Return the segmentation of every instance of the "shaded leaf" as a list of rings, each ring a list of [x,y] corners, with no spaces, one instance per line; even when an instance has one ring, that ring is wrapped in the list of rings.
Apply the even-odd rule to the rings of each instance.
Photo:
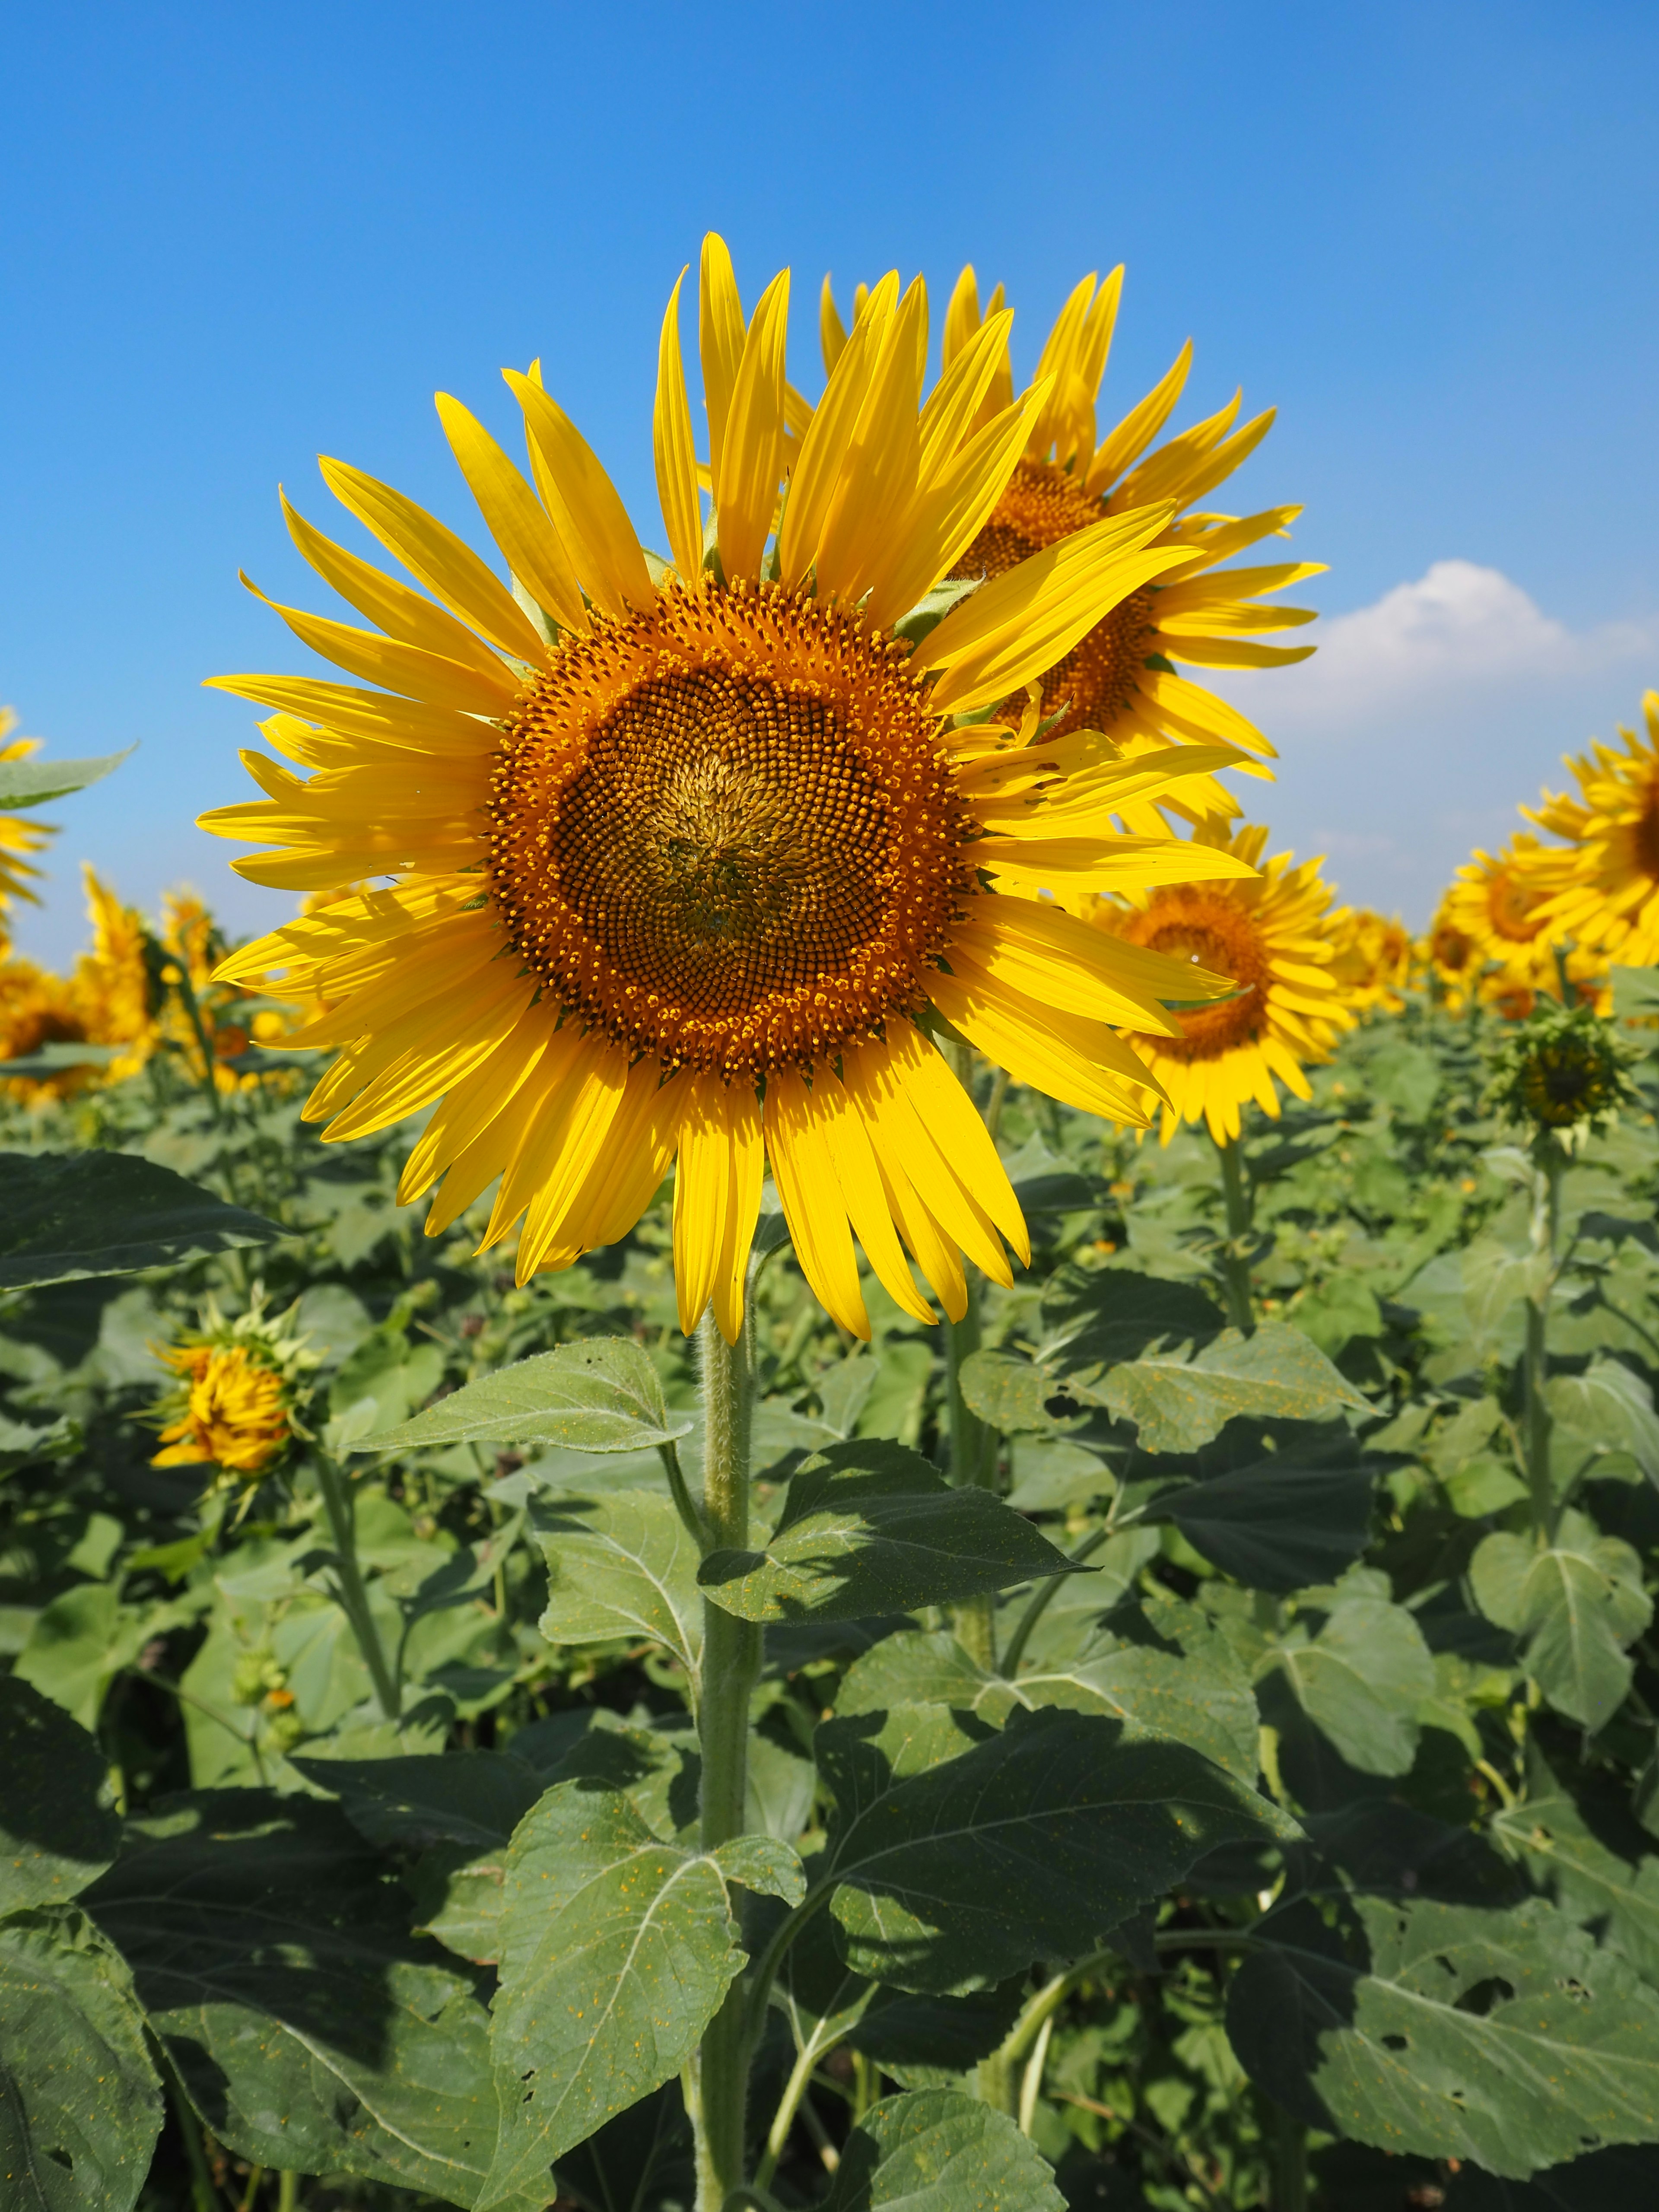
[[[586,1338],[535,1356],[461,1388],[409,1421],[352,1444],[355,1450],[402,1451],[464,1443],[506,1446],[549,1445],[597,1453],[623,1452],[663,1445],[691,1432],[692,1419],[669,1411],[659,1379],[647,1353],[630,1338]]]
[[[819,1765],[838,1802],[826,1873],[840,1883],[831,1905],[849,1965],[874,1978],[915,1991],[951,1991],[1002,1980],[1036,1957],[1073,1958],[1167,1887],[1205,1852],[1221,1842],[1298,1832],[1285,1814],[1191,1749],[1097,1715],[1057,1710],[1012,1713],[1004,1731],[973,1743],[938,1707],[905,1707],[823,1723],[817,1735]]]
[[[765,1551],[716,1551],[702,1562],[697,1582],[714,1603],[745,1620],[771,1622],[810,1616],[852,1620],[953,1601],[1070,1570],[1070,1562],[1029,1523],[986,1489],[954,1489],[916,1455],[890,1446],[878,1457],[866,1443],[832,1446],[805,1462],[790,1481],[785,1508]]]
[[[350,1823],[367,1841],[378,1846],[426,1848],[441,1842],[480,1847],[505,1844],[547,1785],[541,1776],[510,1752],[464,1751],[361,1761],[297,1757],[291,1763],[319,1789],[337,1797]]]
[[[119,1819],[108,1802],[108,1765],[90,1735],[24,1680],[13,1675],[0,1679],[0,1773],[5,1779],[0,1796],[0,1914],[69,1900],[112,1863],[119,1840]]]
[[[1274,1917],[1261,1931],[1272,1945],[1243,1962],[1229,1990],[1228,2031],[1241,2063],[1267,2094],[1310,2124],[1392,2150],[1472,2160],[1496,2173],[1519,2178],[1601,2144],[1659,2138],[1659,1997],[1553,1908],[1537,1900],[1508,1911],[1358,1899],[1354,1906],[1369,1942],[1369,1966],[1357,1966],[1336,1951],[1329,1929],[1306,1907]]]
[[[77,1911],[23,1913],[0,1922],[0,2172],[7,2212],[131,2212],[147,2179],[162,2115],[161,2086],[145,2045],[143,2018],[132,1997],[125,1967]]]
[[[1636,1552],[1620,1540],[1601,1536],[1585,1516],[1570,1512],[1563,1516],[1554,1544],[1544,1548],[1508,1531],[1495,1531],[1485,1537],[1471,1560],[1470,1577],[1477,1602],[1487,1619],[1525,1638],[1525,1665],[1553,1706],[1594,1731],[1604,1726],[1624,1700],[1633,1671],[1624,1648],[1647,1626],[1652,1613]]]
[[[1281,1593],[1335,1579],[1363,1551],[1369,1535],[1374,1478],[1364,1467],[1316,1468],[1283,1462],[1270,1455],[1248,1466],[1158,1497],[1146,1511],[1148,1521],[1173,1522],[1195,1550],[1249,1587]]]
[[[1315,1634],[1298,1623],[1273,1646],[1269,1662],[1279,1668],[1300,1705],[1350,1765],[1364,1774],[1395,1775],[1408,1771],[1417,1751],[1419,1706],[1437,1690],[1433,1661],[1415,1619],[1408,1611],[1382,1598],[1356,1594],[1341,1597]]]
[[[1192,1283],[1162,1279],[1125,1267],[1088,1272],[1067,1267],[1054,1277],[1043,1300],[1042,1318],[1047,1336],[1040,1355],[1042,1364],[1081,1394],[1090,1394],[1111,1368],[1135,1360],[1153,1346],[1206,1343],[1224,1328],[1223,1315],[1210,1297]]]
[[[18,1290],[88,1277],[126,1273],[255,1245],[289,1234],[274,1223],[224,1201],[158,1164],[133,1155],[89,1150],[72,1155],[0,1153],[0,1180],[5,1193],[0,1209],[0,1289]]]
[[[601,1499],[549,1501],[533,1510],[532,1528],[547,1563],[550,1599],[538,1625],[544,1638],[555,1644],[574,1645],[644,1637],[670,1650],[690,1674],[695,1671],[702,1639],[702,1597],[697,1587],[698,1553],[667,1495],[629,1489]]]

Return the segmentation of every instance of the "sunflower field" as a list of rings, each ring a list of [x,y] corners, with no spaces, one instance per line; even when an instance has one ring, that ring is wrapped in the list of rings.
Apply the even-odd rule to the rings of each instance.
[[[1208,685],[1212,672],[1293,664],[1305,562],[1249,558],[1298,514],[1211,504],[1271,424],[1231,408],[1167,436],[1191,355],[1103,434],[1096,420],[1122,274],[1079,286],[1018,391],[1002,297],[957,283],[930,390],[926,289],[891,277],[823,311],[820,399],[786,379],[787,273],[747,312],[715,238],[699,270],[700,423],[687,397],[677,285],[663,325],[653,444],[667,553],[653,553],[538,371],[509,373],[529,473],[458,399],[438,401],[488,558],[387,485],[329,460],[326,484],[407,582],[283,508],[300,552],[371,629],[276,607],[331,673],[216,678],[267,710],[254,799],[204,817],[296,911],[264,939],[234,945],[194,893],[148,919],[88,873],[91,943],[70,975],[0,959],[0,2206],[34,2212],[795,2212],[1178,2211],[1649,2212],[1659,2175],[1659,706],[1461,871],[1420,940],[1273,845],[1269,739]],[[26,900],[55,807],[121,761],[51,762],[23,740],[0,754],[0,894]]]

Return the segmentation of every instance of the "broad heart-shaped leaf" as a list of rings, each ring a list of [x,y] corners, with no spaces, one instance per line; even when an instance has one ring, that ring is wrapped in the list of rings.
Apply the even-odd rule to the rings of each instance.
[[[0,1914],[70,1899],[106,1869],[113,1859],[119,1839],[120,1819],[106,1802],[107,1763],[90,1735],[56,1705],[15,1674],[0,1680]]]
[[[1420,1902],[1391,1905],[1361,1898],[1353,1905],[1370,1943],[1368,1970],[1339,1954],[1329,1930],[1310,1908],[1296,1907],[1261,1927],[1272,1946],[1248,1959],[1234,1977],[1228,2001],[1228,2031],[1241,2063],[1267,2094],[1311,2125],[1395,2151],[1474,2160],[1494,2173],[1521,2178],[1604,2143],[1659,2141],[1659,1998],[1620,1960],[1540,1900],[1501,1912]]]
[[[983,1350],[972,1353],[962,1364],[959,1379],[963,1396],[970,1411],[988,1425],[1006,1434],[1053,1430],[1046,1403],[1058,1395],[1060,1387],[1052,1373],[1027,1358],[1003,1350]]]
[[[870,2109],[843,2145],[835,2181],[822,2212],[881,2212],[881,2207],[909,2212],[1063,2212],[1064,2203],[1048,2161],[1008,2115],[952,2087],[919,2089],[884,2099]]]
[[[556,1785],[516,1830],[506,1863],[500,1987],[492,2005],[491,2047],[501,2092],[503,2129],[478,2210],[550,2197],[551,2163],[681,2069],[744,1962],[727,1887],[734,1881],[799,1902],[805,1887],[795,1853],[770,1838],[742,1837],[713,1854],[683,1850],[659,1838],[622,1792],[574,1781]]]
[[[1591,1462],[1583,1471],[1593,1476],[1601,1471],[1595,1462],[1606,1455],[1631,1462],[1650,1482],[1659,1487],[1659,1419],[1648,1384],[1619,1360],[1595,1359],[1582,1375],[1554,1376],[1545,1388],[1554,1432],[1552,1437],[1552,1455],[1571,1462],[1564,1470],[1569,1479],[1578,1473],[1584,1460]]]
[[[148,2176],[162,2115],[161,2093],[125,1966],[79,1912],[72,1909],[24,1912],[0,1921],[0,2197],[9,2212],[131,2212]]]
[[[1206,1345],[1223,1329],[1223,1316],[1212,1300],[1194,1284],[1158,1279],[1127,1268],[1109,1268],[1090,1273],[1068,1267],[1054,1278],[1043,1301],[1044,1340],[1040,1361],[1075,1395],[1096,1397],[1097,1387],[1114,1367],[1137,1360],[1153,1346]]]
[[[1604,1726],[1625,1699],[1633,1673],[1624,1648],[1649,1625],[1653,1607],[1643,1587],[1640,1558],[1628,1544],[1601,1535],[1584,1516],[1570,1511],[1563,1516],[1554,1544],[1546,1549],[1508,1531],[1494,1531],[1483,1539],[1470,1563],[1470,1577],[1477,1601],[1486,1618],[1526,1638],[1525,1664],[1550,1705],[1594,1732]]]
[[[951,1487],[918,1455],[896,1446],[854,1442],[830,1447],[805,1462],[791,1480],[784,1510],[764,1552],[716,1551],[702,1561],[697,1579],[707,1595],[723,1609],[750,1621],[775,1622],[807,1617],[853,1620],[947,1602],[1072,1571],[1070,1561],[1027,1522],[986,1489]]]
[[[0,762],[0,810],[15,811],[47,804],[89,787],[111,773],[128,757],[135,747],[130,746],[112,755],[52,762],[29,759]]]
[[[1527,1796],[1497,1813],[1492,1832],[1538,1883],[1551,1889],[1560,1906],[1578,1922],[1590,1923],[1654,1985],[1659,1987],[1659,1858],[1640,1850],[1641,1831],[1632,1822],[1620,1839],[1631,1850],[1626,1856],[1601,1839],[1534,1745],[1529,1749]]]
[[[337,1797],[352,1826],[374,1845],[422,1849],[441,1843],[481,1847],[505,1844],[547,1786],[542,1775],[509,1752],[465,1751],[360,1761],[301,1757],[292,1762],[316,1787]]]
[[[1073,1381],[1067,1387],[1103,1403],[1115,1417],[1136,1423],[1139,1449],[1149,1453],[1192,1452],[1212,1439],[1237,1415],[1321,1421],[1346,1408],[1365,1410],[1368,1404],[1304,1333],[1285,1322],[1264,1322],[1249,1338],[1231,1328],[1190,1357],[1156,1353],[1108,1370],[1087,1390]]]
[[[698,1551],[665,1492],[629,1490],[596,1499],[562,1498],[532,1508],[532,1528],[547,1563],[550,1597],[539,1624],[543,1636],[555,1644],[574,1645],[647,1638],[667,1649],[690,1675],[695,1675],[701,1650],[702,1603],[696,1580]]]
[[[949,1631],[901,1632],[885,1639],[854,1662],[842,1680],[835,1706],[838,1716],[887,1710],[904,1703],[939,1703],[998,1725],[1016,1708],[1057,1707],[1100,1714],[1187,1742],[1248,1785],[1257,1773],[1258,1716],[1249,1680],[1226,1644],[1193,1607],[1162,1600],[1141,1607],[1124,1607],[1079,1635],[1077,1657],[1025,1668],[1015,1681],[982,1670]]]
[[[1172,1522],[1197,1551],[1247,1586],[1282,1594],[1335,1579],[1364,1550],[1370,1530],[1374,1476],[1362,1467],[1320,1468],[1279,1463],[1271,1455],[1255,1463],[1159,1496],[1144,1515],[1149,1522]]]
[[[1433,1660],[1413,1614],[1380,1596],[1342,1595],[1315,1635],[1298,1624],[1275,1644],[1265,1666],[1278,1665],[1303,1709],[1350,1765],[1363,1773],[1389,1776],[1407,1772],[1413,1762],[1419,1737],[1418,1709],[1437,1686]]]
[[[160,1165],[132,1155],[89,1150],[75,1155],[0,1153],[0,1290],[21,1290],[82,1278],[125,1273],[254,1245],[289,1234],[272,1222],[222,1200]]]
[[[1060,1710],[1012,1713],[1005,1729],[979,1740],[939,1706],[904,1706],[823,1723],[816,1738],[819,1762],[839,1808],[823,1875],[839,1883],[831,1904],[847,1961],[858,1972],[903,1990],[946,1992],[1000,1981],[1036,1958],[1073,1958],[1166,1888],[1206,1851],[1223,1843],[1299,1833],[1279,1809],[1184,1744],[1134,1732],[1101,1715]]]
[[[694,1422],[669,1410],[659,1378],[647,1355],[630,1337],[586,1338],[534,1356],[461,1388],[407,1422],[366,1438],[351,1448],[362,1451],[403,1451],[465,1443],[515,1447],[548,1445],[608,1455],[661,1446],[690,1433]]]
[[[585,2212],[677,2212],[694,2201],[696,2185],[691,2137],[679,2083],[675,2081],[631,2108],[559,2160],[556,2172],[558,2199],[571,2199]]]
[[[129,1847],[83,1902],[131,1965],[140,2000],[201,2115],[224,2144],[258,2164],[312,2172],[344,2171],[470,2206],[490,2164],[498,2121],[480,1976],[408,1930],[409,1908],[397,1884],[334,1805],[247,1788],[169,1800],[129,1830]]]

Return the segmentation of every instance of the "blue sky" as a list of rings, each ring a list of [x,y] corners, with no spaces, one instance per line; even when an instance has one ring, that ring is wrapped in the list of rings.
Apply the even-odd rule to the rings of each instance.
[[[1332,564],[1309,596],[1328,614],[1313,662],[1234,687],[1282,746],[1281,782],[1265,797],[1277,844],[1326,852],[1346,893],[1422,918],[1470,842],[1499,838],[1564,750],[1630,720],[1658,670],[1659,302],[1651,118],[1659,10],[1615,5],[1109,5],[583,8],[299,0],[279,9],[98,5],[0,13],[5,121],[0,281],[0,696],[61,756],[143,745],[116,779],[64,806],[47,910],[19,928],[24,949],[64,962],[83,937],[75,864],[86,854],[140,903],[188,877],[243,931],[287,904],[237,883],[193,815],[240,796],[252,710],[198,686],[216,670],[302,667],[307,656],[235,580],[240,565],[276,597],[307,596],[276,507],[276,483],[332,531],[314,455],[340,454],[471,526],[430,395],[454,391],[506,434],[512,410],[497,368],[542,356],[546,380],[609,465],[650,543],[662,538],[651,487],[648,407],[663,300],[709,226],[728,236],[748,299],[783,262],[794,269],[792,373],[815,391],[817,283],[922,269],[942,304],[963,259],[1010,287],[1021,370],[1079,274],[1128,264],[1106,404],[1128,407],[1191,334],[1198,351],[1183,421],[1231,394],[1282,410],[1272,438],[1236,483],[1241,499],[1305,503],[1297,550]]]

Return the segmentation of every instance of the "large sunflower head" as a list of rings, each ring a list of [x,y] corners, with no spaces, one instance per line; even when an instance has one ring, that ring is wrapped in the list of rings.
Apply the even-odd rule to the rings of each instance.
[[[1097,927],[1164,958],[1230,979],[1233,994],[1222,1002],[1176,1012],[1176,1034],[1134,1034],[1130,1040],[1164,1086],[1162,1140],[1167,1144],[1182,1121],[1206,1123],[1218,1144],[1239,1137],[1243,1107],[1252,1099],[1275,1119],[1280,1111],[1276,1080],[1305,1100],[1311,1093],[1304,1068],[1323,1060],[1355,1015],[1334,967],[1340,941],[1329,915],[1332,896],[1314,860],[1295,867],[1289,854],[1268,860],[1255,876],[1174,884],[1134,897],[1097,900],[1091,916]],[[1246,825],[1230,836],[1224,825],[1200,827],[1193,841],[1258,866],[1268,834],[1264,827]]]
[[[868,1333],[853,1243],[907,1310],[931,1320],[905,1249],[951,1313],[965,1304],[961,1253],[1006,1282],[1004,1240],[1025,1253],[1020,1212],[981,1122],[928,1036],[942,1024],[1015,1076],[1091,1110],[1144,1123],[1157,1084],[1110,1025],[1173,1030],[1158,1003],[1182,980],[1176,964],[1116,947],[1037,894],[1251,873],[1232,850],[1123,837],[1112,819],[1122,805],[1234,762],[1233,747],[1168,748],[1130,763],[1103,742],[989,719],[1126,597],[1190,561],[1166,536],[1170,502],[1105,515],[975,590],[943,583],[996,507],[1049,384],[980,417],[1002,358],[995,327],[962,346],[924,408],[925,290],[877,285],[813,411],[785,383],[786,271],[745,316],[724,245],[708,240],[699,321],[708,464],[699,466],[680,350],[678,284],[661,329],[653,445],[669,561],[648,558],[605,470],[536,374],[505,373],[523,416],[528,477],[466,407],[441,395],[441,422],[507,577],[398,492],[338,461],[322,464],[329,487],[415,580],[393,580],[286,509],[301,551],[374,629],[278,607],[284,622],[357,682],[237,675],[221,685],[277,709],[264,733],[310,776],[246,754],[265,799],[207,815],[204,825],[269,848],[234,865],[256,882],[334,897],[222,964],[218,975],[318,1008],[286,1042],[339,1050],[306,1109],[341,1139],[438,1103],[402,1179],[406,1200],[440,1185],[425,1225],[437,1235],[495,1184],[484,1243],[517,1234],[520,1280],[627,1233],[674,1160],[674,1241],[681,1318],[690,1330],[708,1306],[735,1339],[763,1172],[769,1162],[805,1273],[837,1320]]]
[[[1539,807],[1522,809],[1540,827],[1566,842],[1560,847],[1540,847],[1530,868],[1540,895],[1537,909],[1541,927],[1552,942],[1571,940],[1620,964],[1649,965],[1659,961],[1659,692],[1644,696],[1644,736],[1620,726],[1621,748],[1595,743],[1589,756],[1566,758],[1579,788],[1579,797],[1544,793]]]
[[[1195,510],[1260,445],[1275,418],[1271,409],[1239,425],[1240,394],[1212,416],[1160,444],[1157,442],[1182,396],[1193,359],[1188,341],[1163,380],[1102,436],[1096,413],[1115,328],[1124,272],[1120,265],[1101,283],[1091,275],[1074,288],[1044,344],[1032,390],[1041,390],[1014,466],[991,511],[951,568],[957,578],[996,577],[1104,516],[1169,509],[1155,544],[1182,546],[1190,556],[1182,568],[1131,590],[1041,674],[1042,707],[1059,733],[1099,730],[1127,753],[1158,750],[1173,743],[1236,744],[1257,757],[1249,771],[1269,778],[1273,747],[1248,719],[1180,669],[1261,668],[1304,660],[1315,648],[1255,641],[1313,621],[1310,611],[1273,604],[1275,593],[1322,572],[1323,564],[1282,562],[1245,567],[1220,566],[1269,535],[1286,536],[1299,507],[1275,507],[1247,518]],[[996,372],[981,403],[981,421],[1014,398],[1007,339],[1012,319],[999,285],[982,313],[972,266],[963,269],[946,314],[943,340],[945,374],[964,348],[990,342],[996,349]],[[1209,778],[1153,804],[1142,799],[1123,818],[1130,830],[1158,835],[1166,813],[1194,821],[1237,817],[1240,805],[1225,787]],[[847,340],[826,278],[820,319],[826,364],[833,366]]]

